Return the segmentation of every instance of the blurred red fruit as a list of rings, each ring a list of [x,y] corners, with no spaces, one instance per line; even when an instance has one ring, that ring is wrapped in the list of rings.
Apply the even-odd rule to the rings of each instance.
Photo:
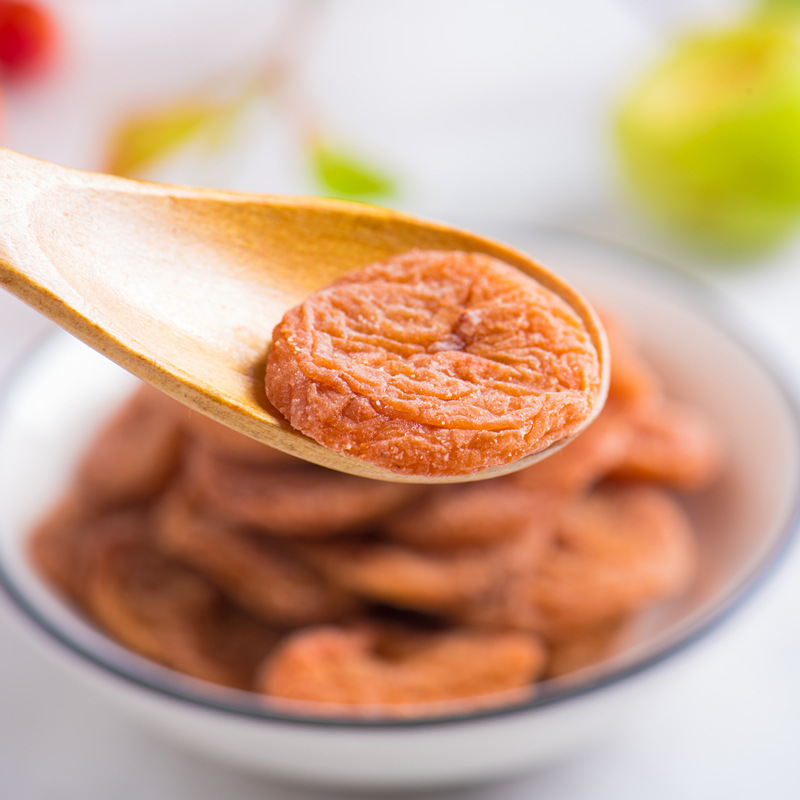
[[[6,77],[13,78],[29,75],[39,71],[46,63],[54,48],[55,38],[55,28],[52,18],[46,10],[34,3],[9,0],[0,0],[0,74]]]

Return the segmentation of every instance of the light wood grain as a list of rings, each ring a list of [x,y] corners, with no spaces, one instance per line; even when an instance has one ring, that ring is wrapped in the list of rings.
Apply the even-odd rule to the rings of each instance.
[[[314,198],[255,195],[147,183],[69,169],[0,149],[0,284],[83,341],[134,374],[191,407],[273,447],[330,468],[378,479],[428,482],[432,479],[398,475],[323,447],[290,428],[269,406],[263,391],[264,362],[273,327],[287,310],[343,273],[413,248],[479,251],[502,259],[531,275],[565,299],[584,320],[600,356],[604,382],[597,412],[604,401],[608,378],[608,354],[604,333],[592,308],[569,285],[519,252],[469,233],[374,206]],[[550,453],[546,452],[468,478],[438,479],[459,481],[489,477],[516,469]],[[53,403],[57,402],[58,387],[53,387]]]

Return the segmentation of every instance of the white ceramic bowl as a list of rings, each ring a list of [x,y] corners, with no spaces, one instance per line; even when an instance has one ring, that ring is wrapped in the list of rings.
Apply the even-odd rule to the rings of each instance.
[[[63,487],[75,459],[104,415],[130,389],[133,379],[65,334],[49,339],[20,368],[5,389],[0,412],[0,583],[20,625],[65,667],[159,733],[205,754],[285,779],[344,786],[403,788],[466,783],[520,772],[568,754],[609,731],[632,712],[642,713],[649,693],[669,687],[685,654],[734,612],[778,562],[797,525],[800,476],[800,434],[797,406],[763,356],[744,344],[717,299],[700,286],[637,255],[591,240],[547,230],[519,227],[494,232],[574,281],[585,293],[626,320],[664,376],[672,394],[710,410],[724,434],[728,450],[724,481],[689,506],[701,538],[701,575],[690,595],[651,616],[635,646],[605,665],[586,672],[578,682],[545,686],[533,700],[479,712],[397,721],[346,720],[271,708],[248,694],[221,689],[176,674],[131,654],[94,630],[44,586],[25,560],[22,544],[27,530]]]

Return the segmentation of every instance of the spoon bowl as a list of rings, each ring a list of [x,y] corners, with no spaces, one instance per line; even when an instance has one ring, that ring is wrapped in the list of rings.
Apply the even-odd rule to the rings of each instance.
[[[439,478],[403,475],[330,450],[292,429],[270,405],[263,389],[264,365],[272,331],[287,310],[347,272],[415,248],[483,252],[518,268],[567,301],[587,327],[600,359],[602,387],[588,424],[601,409],[607,387],[609,361],[604,333],[593,309],[571,286],[517,250],[473,234],[378,207],[328,199],[261,195],[164,185],[75,170],[0,149],[0,284],[80,339],[138,377],[193,408],[265,444],[329,468],[376,479],[421,482],[453,482],[493,477],[536,462],[565,444],[565,440],[517,462],[489,469],[476,475]]]

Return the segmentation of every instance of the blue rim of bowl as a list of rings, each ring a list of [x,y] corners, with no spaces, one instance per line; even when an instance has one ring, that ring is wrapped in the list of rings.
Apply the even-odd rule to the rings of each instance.
[[[20,613],[34,623],[40,633],[93,667],[136,688],[203,710],[287,725],[340,728],[384,729],[417,728],[466,723],[499,718],[549,707],[592,694],[648,672],[686,650],[718,629],[766,583],[796,540],[800,523],[800,496],[799,492],[774,544],[725,595],[693,621],[690,629],[652,653],[632,663],[574,684],[560,686],[557,681],[542,682],[532,698],[503,705],[488,705],[469,711],[393,718],[346,716],[331,714],[295,714],[269,708],[268,701],[246,692],[211,686],[208,691],[193,690],[179,674],[154,664],[158,677],[149,677],[134,666],[122,667],[103,657],[61,631],[36,608],[16,585],[5,564],[0,559],[0,590]],[[566,238],[586,245],[624,254],[658,273],[661,279],[680,286],[718,329],[758,361],[781,395],[792,416],[797,449],[800,454],[800,402],[774,363],[752,344],[743,340],[732,322],[730,309],[712,287],[687,270],[631,247],[564,228],[502,219],[494,225],[512,231]],[[53,336],[48,335],[33,346],[7,375],[0,387],[0,411],[7,404],[15,386],[28,369],[30,360]],[[213,697],[217,689],[222,693],[245,698],[240,702]]]

